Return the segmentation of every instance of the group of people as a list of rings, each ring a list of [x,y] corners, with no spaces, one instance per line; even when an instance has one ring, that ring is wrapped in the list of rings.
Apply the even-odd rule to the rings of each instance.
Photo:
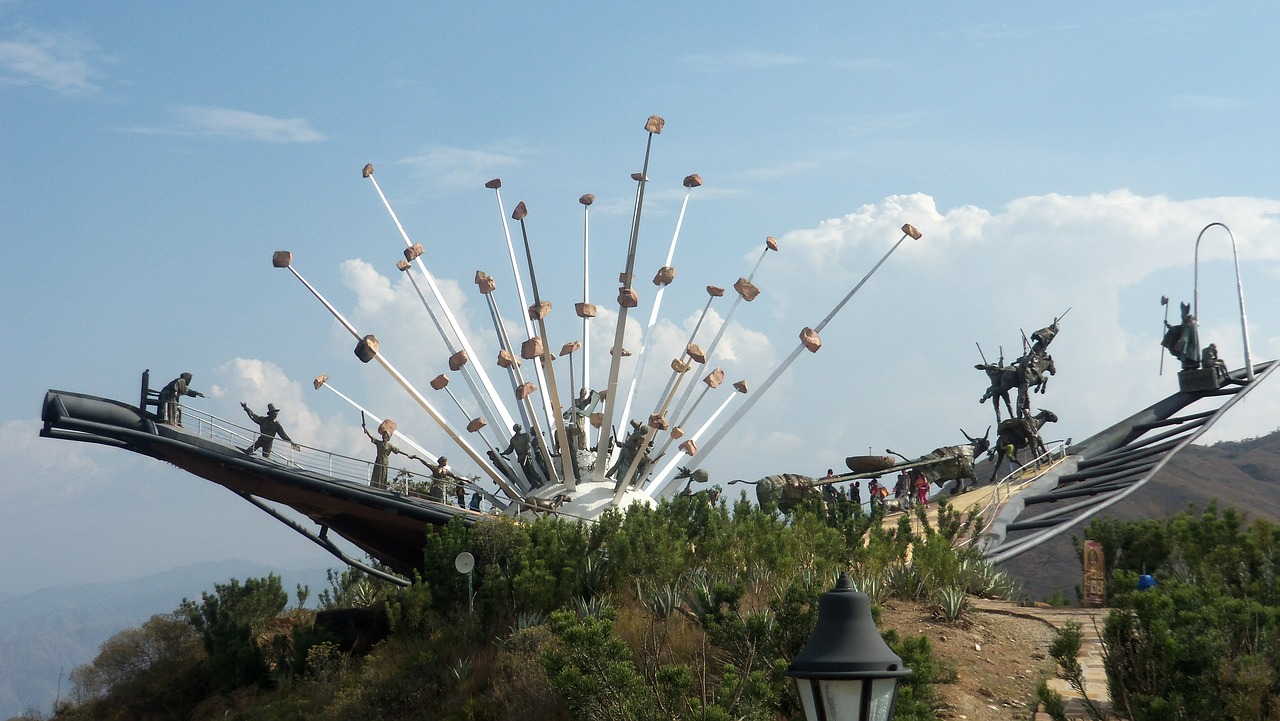
[[[909,469],[900,473],[892,492],[887,485],[881,484],[878,478],[870,478],[867,488],[869,497],[868,510],[883,509],[890,495],[897,500],[901,510],[913,509],[917,504],[924,508],[928,506],[929,481],[921,469]],[[848,488],[847,492],[834,483],[824,483],[822,487],[823,499],[828,502],[847,499],[859,507],[863,504],[861,481],[855,480]],[[828,469],[822,481],[829,481],[836,478],[833,469]]]

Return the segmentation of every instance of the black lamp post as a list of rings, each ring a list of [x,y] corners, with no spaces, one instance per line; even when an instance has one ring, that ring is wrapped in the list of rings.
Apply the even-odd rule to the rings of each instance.
[[[810,721],[887,721],[892,715],[901,679],[912,673],[884,642],[872,619],[869,600],[866,594],[854,590],[846,574],[842,572],[834,589],[822,595],[819,601],[817,624],[809,641],[788,667],[785,674],[795,678],[806,719]]]

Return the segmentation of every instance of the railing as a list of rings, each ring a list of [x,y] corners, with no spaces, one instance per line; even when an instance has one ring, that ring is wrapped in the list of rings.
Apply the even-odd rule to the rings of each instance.
[[[967,539],[957,544],[962,547],[985,534],[992,526],[999,511],[1009,499],[1066,457],[1067,441],[1059,440],[1046,444],[1046,452],[1040,454],[997,480],[989,499],[979,512],[981,526]]]
[[[270,456],[264,458],[259,450],[252,453],[255,459],[313,473],[327,478],[366,485],[370,483],[374,464],[370,461],[347,456],[300,444],[295,451],[294,444],[277,438],[273,444]],[[250,429],[185,405],[181,407],[181,429],[186,433],[243,451],[251,446],[261,433],[255,429]],[[437,500],[413,487],[431,485],[431,474],[423,474],[392,466],[388,468],[388,490],[431,503],[448,505],[449,493],[445,494],[445,500]]]

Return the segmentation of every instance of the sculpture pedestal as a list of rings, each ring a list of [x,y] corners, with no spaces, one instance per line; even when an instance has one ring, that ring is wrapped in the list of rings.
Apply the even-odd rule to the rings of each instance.
[[[1229,374],[1223,365],[1215,365],[1208,368],[1202,368],[1179,371],[1178,376],[1180,390],[1184,392],[1199,392],[1216,390],[1226,384],[1229,379]]]

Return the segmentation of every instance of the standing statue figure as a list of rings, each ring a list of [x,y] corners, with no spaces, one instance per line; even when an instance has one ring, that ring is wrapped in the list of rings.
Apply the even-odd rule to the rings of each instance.
[[[1196,317],[1192,314],[1190,305],[1186,303],[1180,303],[1182,321],[1177,325],[1171,325],[1165,320],[1166,329],[1162,342],[1162,346],[1168,349],[1172,355],[1182,361],[1182,370],[1193,370],[1199,367],[1202,360],[1198,334],[1198,323]]]
[[[159,393],[159,403],[163,422],[181,427],[181,409],[179,403],[181,396],[198,397],[204,397],[203,393],[190,389],[189,385],[193,377],[191,373],[185,371],[177,378],[167,383]]]
[[[596,391],[590,391],[586,388],[581,388],[579,396],[569,408],[565,410],[563,416],[568,422],[566,431],[572,451],[586,450],[585,422],[594,411],[601,397],[600,393]]]
[[[254,444],[242,450],[246,454],[252,455],[255,450],[261,449],[264,458],[270,458],[274,438],[277,436],[290,443],[294,451],[300,450],[300,446],[292,441],[277,419],[280,410],[269,402],[267,416],[258,416],[242,401],[241,406],[251,420],[259,426],[260,434]]]
[[[388,489],[388,480],[389,458],[392,453],[407,455],[391,443],[391,437],[395,429],[395,423],[389,419],[384,420],[378,427],[379,438],[375,438],[368,430],[362,412],[362,429],[371,442],[375,445],[375,457],[370,480],[370,487],[381,489]]]
[[[625,475],[635,459],[641,454],[644,447],[649,428],[632,419],[629,424],[633,427],[625,440],[621,443],[617,461],[607,472],[605,476],[618,479]]]
[[[533,443],[531,435],[523,430],[522,425],[517,423],[512,426],[513,433],[508,446],[505,450],[499,452],[499,455],[508,456],[514,451],[516,460],[523,470],[532,487],[536,488],[543,485],[541,473],[533,457],[532,449]]]

